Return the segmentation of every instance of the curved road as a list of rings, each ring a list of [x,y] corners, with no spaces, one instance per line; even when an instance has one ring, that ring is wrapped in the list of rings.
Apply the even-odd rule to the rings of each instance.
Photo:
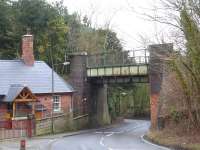
[[[150,125],[150,121],[136,120],[125,120],[123,124],[122,122],[121,124],[114,127],[96,132],[89,132],[89,133],[72,136],[62,138],[55,141],[51,143],[51,150],[169,150],[169,149],[151,144],[144,141],[141,137],[142,136],[148,131]]]

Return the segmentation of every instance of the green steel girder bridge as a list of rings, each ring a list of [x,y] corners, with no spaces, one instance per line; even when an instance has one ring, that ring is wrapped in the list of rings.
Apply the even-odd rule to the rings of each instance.
[[[151,122],[151,126],[156,129],[158,126],[159,118],[158,109],[159,103],[159,99],[163,78],[165,62],[170,55],[173,51],[173,44],[169,43],[165,44],[161,44],[149,45],[147,49],[136,50],[128,51],[116,51],[93,54],[82,53],[72,54],[70,61],[70,82],[73,86],[77,92],[74,95],[74,101],[78,104],[85,102],[83,100],[87,99],[91,111],[90,113],[92,117],[94,122],[96,122],[100,125],[110,124],[108,105],[107,100],[108,85],[112,84],[145,82],[149,84],[150,96]]]
[[[120,83],[141,82],[148,82],[149,58],[149,53],[147,49],[140,49],[138,50],[114,51],[110,52],[100,53],[89,55],[87,57],[87,77],[90,82],[100,83],[104,82],[105,83]]]

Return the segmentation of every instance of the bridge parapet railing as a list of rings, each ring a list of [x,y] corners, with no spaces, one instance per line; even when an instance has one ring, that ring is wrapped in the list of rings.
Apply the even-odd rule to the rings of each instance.
[[[142,49],[138,50],[133,50],[117,51],[113,51],[109,52],[99,53],[88,55],[87,60],[87,67],[90,68],[102,67],[117,66],[122,66],[135,65],[144,64],[148,64],[149,60],[149,52],[146,50],[148,49]]]

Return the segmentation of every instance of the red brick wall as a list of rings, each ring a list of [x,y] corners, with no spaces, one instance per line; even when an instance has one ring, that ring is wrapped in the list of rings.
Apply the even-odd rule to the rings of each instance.
[[[3,112],[7,112],[7,107],[6,103],[0,103],[0,113]]]
[[[151,115],[151,125],[153,128],[157,128],[158,118],[158,108],[159,94],[151,94],[150,97],[150,101]]]
[[[63,112],[69,112],[72,107],[72,100],[71,95],[64,95],[62,96],[61,97],[61,106],[63,110]]]
[[[54,94],[57,95],[61,96],[61,112],[66,113],[70,111],[72,100],[72,96],[69,92],[69,94]],[[47,110],[47,111],[50,115],[52,107],[52,95],[46,94],[42,94],[44,95],[36,95],[41,104],[44,105]]]

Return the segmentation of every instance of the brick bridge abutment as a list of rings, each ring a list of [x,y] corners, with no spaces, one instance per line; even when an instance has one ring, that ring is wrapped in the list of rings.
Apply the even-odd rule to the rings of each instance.
[[[87,69],[86,65],[87,61],[87,54],[85,53],[77,53],[70,56],[70,72],[69,81],[76,91],[73,97],[73,104],[74,112],[86,104],[84,104],[85,102],[89,109],[85,112],[79,112],[83,114],[88,112],[89,118],[89,127],[93,127],[106,125],[111,123],[110,117],[108,109],[107,96],[107,84],[99,84],[91,83],[87,81]]]
[[[148,49],[149,49],[150,54],[149,67],[149,76],[150,94],[150,103],[151,127],[155,129],[158,129],[159,123],[159,109],[160,111],[159,104],[160,92],[161,90],[164,72],[165,67],[164,67],[166,62],[168,59],[170,53],[172,52],[173,48],[173,44],[157,44],[155,45],[150,45]]]

